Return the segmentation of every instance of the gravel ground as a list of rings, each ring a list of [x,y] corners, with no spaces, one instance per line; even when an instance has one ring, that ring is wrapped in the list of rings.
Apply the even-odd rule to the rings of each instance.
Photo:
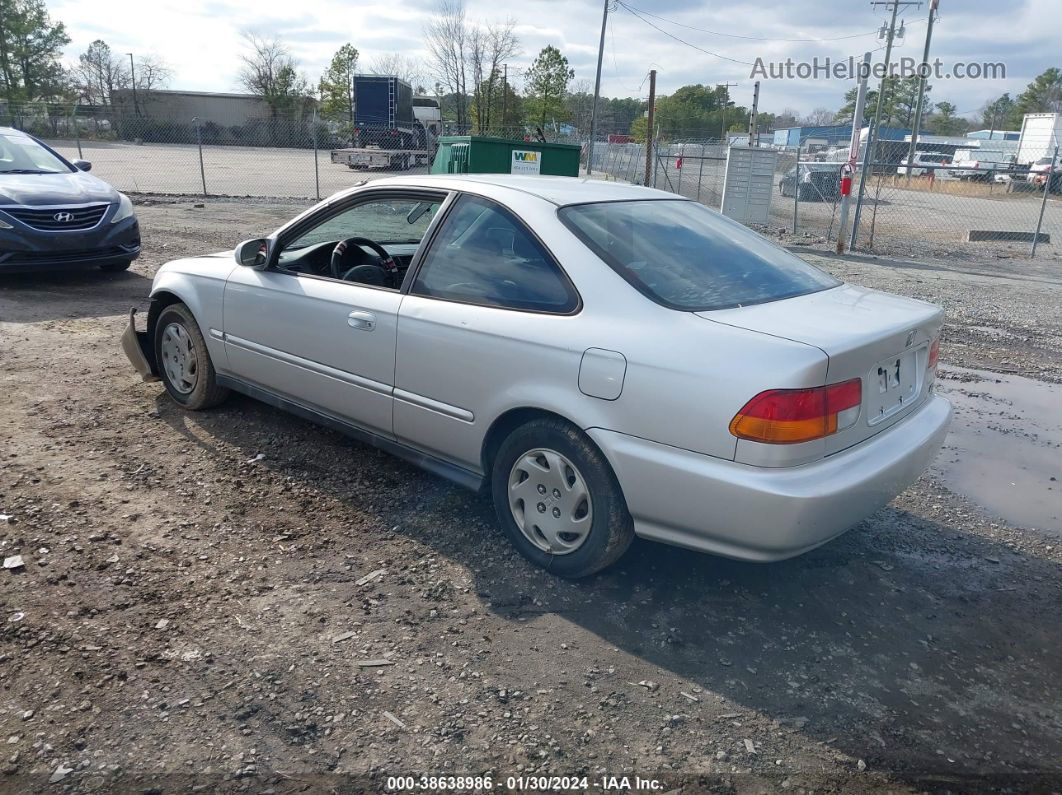
[[[93,163],[93,173],[123,191],[195,195],[204,190],[215,196],[273,196],[295,198],[327,196],[363,180],[395,175],[386,171],[354,171],[331,162],[328,148],[318,151],[316,172],[313,149],[204,145],[202,170],[195,145],[85,140],[79,153],[75,140],[53,140],[48,143],[67,158],[83,157]],[[873,246],[876,253],[889,256],[951,260],[1028,258],[1029,244],[1009,242],[969,243],[966,238],[971,228],[1029,233],[1035,230],[1042,203],[1036,194],[1008,194],[1005,186],[991,186],[996,193],[987,197],[905,189],[886,176],[879,186],[877,178],[868,181],[860,243],[866,247],[871,241],[871,218],[874,226]],[[724,184],[725,160],[709,159],[702,165],[694,155],[697,146],[689,146],[682,170],[675,169],[682,148],[672,145],[656,167],[656,187],[699,199],[717,209]],[[825,238],[829,229],[836,231],[837,209],[832,202],[799,202],[799,232],[831,249]],[[1062,262],[1062,197],[1052,195],[1045,208],[1042,230],[1054,241],[1040,246],[1036,260]],[[793,229],[793,198],[781,196],[776,184],[793,163],[792,153],[781,153],[778,160],[771,206],[771,234]],[[640,162],[625,145],[598,150],[598,175],[606,171],[624,180],[636,174]],[[427,166],[417,166],[407,173],[427,173]]]
[[[25,565],[0,573],[0,788],[9,791],[389,791],[387,776],[491,774],[500,790],[511,776],[586,775],[588,789],[604,789],[603,776],[655,778],[661,791],[1060,791],[1062,541],[994,516],[928,475],[851,533],[810,554],[776,565],[743,564],[638,541],[616,568],[582,582],[563,582],[528,566],[507,546],[484,499],[359,444],[242,397],[199,415],[181,412],[155,384],[140,384],[117,346],[128,305],[144,307],[152,273],[166,259],[223,248],[274,228],[299,209],[294,203],[157,201],[139,208],[147,248],[130,273],[8,278],[0,283],[0,549]],[[848,280],[943,303],[948,313],[943,363],[1062,383],[1062,279],[1045,266],[1000,262],[980,266],[808,257]],[[1059,472],[1042,473],[1043,487],[1057,492]]]

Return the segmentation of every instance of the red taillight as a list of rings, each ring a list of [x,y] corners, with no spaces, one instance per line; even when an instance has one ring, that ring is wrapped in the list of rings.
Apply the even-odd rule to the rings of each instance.
[[[929,350],[927,368],[930,370],[934,370],[937,368],[939,356],[939,337],[932,342]]]
[[[857,378],[845,382],[813,388],[768,390],[753,397],[732,420],[729,427],[730,432],[739,438],[774,444],[788,444],[804,442],[824,437],[853,424],[858,416],[858,410],[861,403],[861,380]]]

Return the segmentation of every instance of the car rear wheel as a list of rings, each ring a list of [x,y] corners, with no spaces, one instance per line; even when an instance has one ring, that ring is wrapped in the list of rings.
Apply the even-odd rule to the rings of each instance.
[[[127,270],[132,265],[132,260],[125,261],[114,263],[108,263],[100,266],[100,269],[105,272],[119,272]]]
[[[168,393],[179,405],[191,410],[205,409],[219,404],[228,396],[229,390],[217,384],[215,372],[203,336],[192,314],[184,304],[178,303],[166,307],[159,316],[155,329],[155,353],[159,374]]]
[[[588,576],[615,563],[628,548],[634,536],[633,523],[615,476],[604,457],[580,430],[561,420],[544,418],[530,422],[514,430],[502,444],[495,458],[491,475],[492,494],[498,518],[511,542],[526,559],[553,573],[571,578]]]

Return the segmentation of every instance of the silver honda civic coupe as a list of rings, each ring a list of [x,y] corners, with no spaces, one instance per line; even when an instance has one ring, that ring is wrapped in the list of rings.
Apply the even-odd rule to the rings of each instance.
[[[242,242],[234,251],[176,260],[162,266],[153,281],[146,331],[138,331],[132,311],[122,347],[145,380],[160,379],[173,400],[190,411],[216,406],[232,389],[348,433],[471,488],[488,490],[508,538],[529,561],[565,577],[585,576],[616,562],[636,536],[744,560],[777,561],[822,545],[874,512],[920,475],[941,447],[951,416],[951,405],[933,392],[942,310],[927,303],[842,283],[740,225],[695,202],[649,188],[557,176],[441,175],[384,178],[334,195],[264,238]]]

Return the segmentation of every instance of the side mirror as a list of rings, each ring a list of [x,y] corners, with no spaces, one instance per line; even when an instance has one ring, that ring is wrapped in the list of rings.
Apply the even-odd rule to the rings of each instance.
[[[90,161],[80,159],[76,159],[72,161],[72,165],[79,170],[86,172],[91,171],[92,165]]]
[[[247,267],[262,267],[267,263],[268,247],[268,242],[264,239],[251,239],[243,242],[238,245],[234,252],[235,260],[239,265]]]

